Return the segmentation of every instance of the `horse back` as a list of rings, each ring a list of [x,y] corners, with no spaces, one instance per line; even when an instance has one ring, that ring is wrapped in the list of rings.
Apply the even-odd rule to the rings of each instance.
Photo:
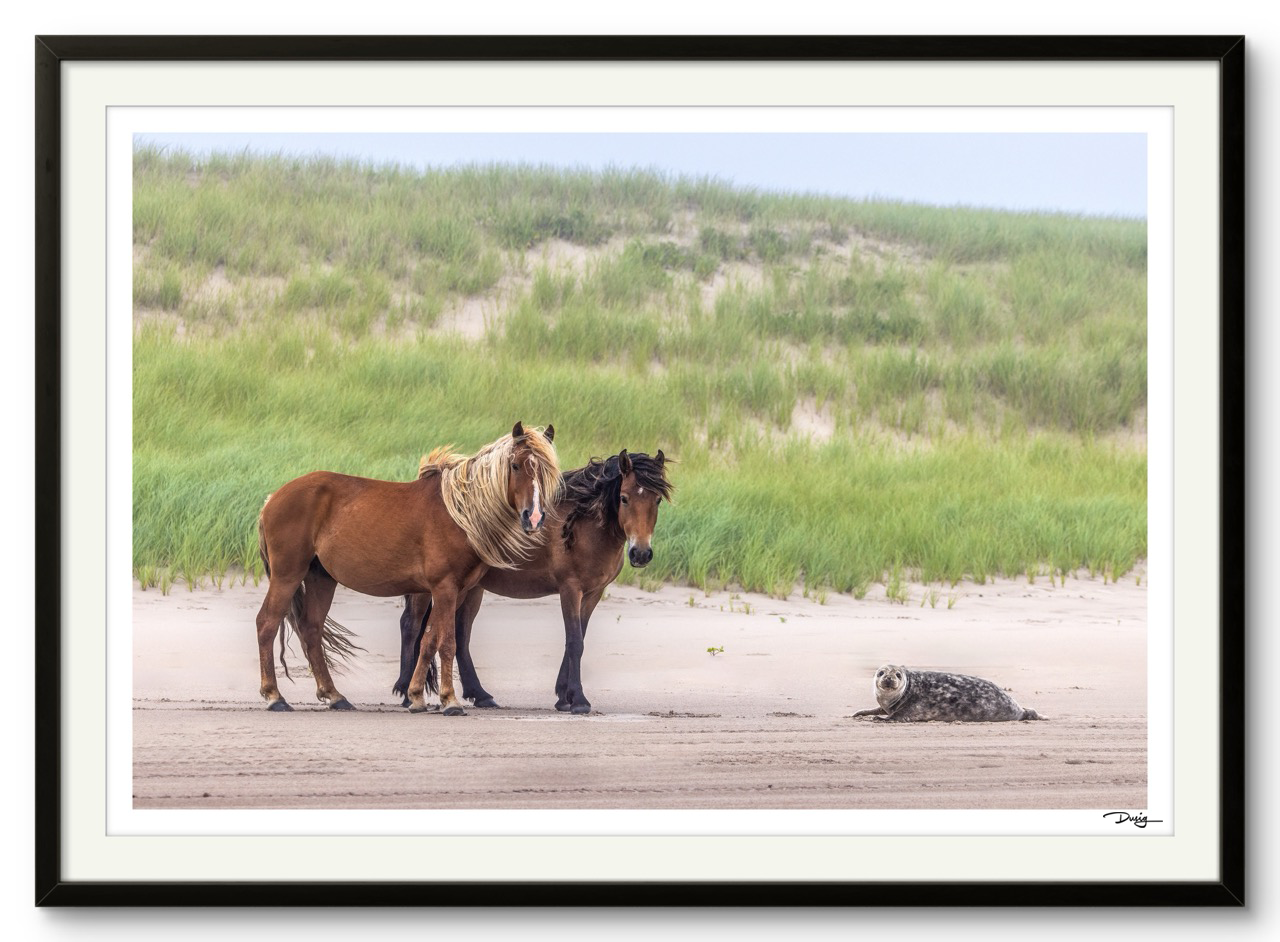
[[[373,595],[398,594],[426,578],[428,549],[451,547],[455,553],[460,540],[465,553],[465,534],[452,522],[440,499],[438,477],[405,482],[392,482],[317,470],[288,482],[270,497],[262,510],[262,527],[273,569],[282,563],[293,568],[309,566],[315,558],[339,583]]]
[[[289,481],[270,496],[263,508],[263,522],[285,526],[294,523],[315,535],[337,516],[348,514],[359,515],[372,526],[384,525],[388,519],[421,511],[427,489],[421,485],[426,482],[391,482],[327,471],[314,471]]]

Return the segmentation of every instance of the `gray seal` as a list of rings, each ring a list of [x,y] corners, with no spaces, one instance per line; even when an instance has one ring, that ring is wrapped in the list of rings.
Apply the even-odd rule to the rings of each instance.
[[[943,721],[985,722],[1046,719],[1033,710],[1024,709],[1007,693],[991,681],[967,675],[928,671],[914,671],[902,666],[886,665],[877,670],[874,681],[875,696],[879,705],[876,709],[858,711],[854,716],[874,716],[886,721],[909,722]]]

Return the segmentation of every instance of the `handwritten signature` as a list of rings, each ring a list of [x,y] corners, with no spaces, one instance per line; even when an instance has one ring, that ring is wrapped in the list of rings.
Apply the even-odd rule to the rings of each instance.
[[[1163,823],[1163,819],[1149,819],[1148,815],[1144,814],[1131,814],[1127,812],[1119,811],[1108,812],[1103,814],[1103,818],[1112,818],[1116,819],[1111,823],[1122,824],[1126,822],[1132,822],[1137,828],[1144,828],[1150,823]]]

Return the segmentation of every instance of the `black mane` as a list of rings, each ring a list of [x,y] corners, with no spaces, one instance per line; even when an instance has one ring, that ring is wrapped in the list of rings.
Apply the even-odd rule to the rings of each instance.
[[[620,472],[619,455],[604,459],[592,458],[586,466],[565,472],[560,500],[571,505],[562,529],[562,537],[567,547],[573,547],[573,527],[578,520],[588,516],[597,519],[618,539],[624,538],[617,516],[621,483],[624,475]],[[663,499],[670,500],[672,485],[665,477],[665,464],[643,453],[627,453],[640,486],[650,489]]]

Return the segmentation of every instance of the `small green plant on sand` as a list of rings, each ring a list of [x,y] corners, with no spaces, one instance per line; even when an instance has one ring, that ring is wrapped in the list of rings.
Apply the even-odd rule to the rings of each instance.
[[[724,646],[714,647],[716,646],[711,646],[706,649],[707,653],[714,656],[720,653],[724,653]]]
[[[896,563],[890,573],[886,585],[886,597],[892,602],[905,605],[909,598],[909,591],[903,576],[901,565]]]

